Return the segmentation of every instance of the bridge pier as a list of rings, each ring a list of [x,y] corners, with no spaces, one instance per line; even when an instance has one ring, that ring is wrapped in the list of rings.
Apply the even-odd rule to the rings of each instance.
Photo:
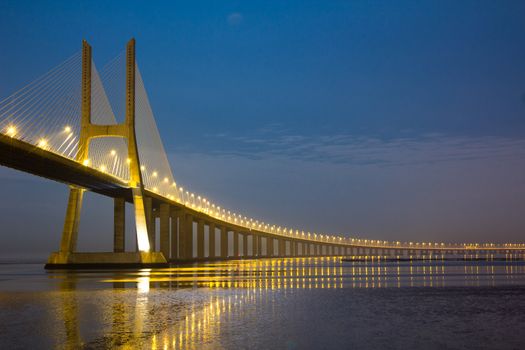
[[[220,229],[220,257],[225,260],[228,256],[228,232],[225,226],[221,226]]]
[[[160,203],[160,209],[159,213],[160,217],[160,251],[167,259],[170,255],[170,239],[169,235],[170,231],[170,205],[166,203]]]
[[[184,213],[179,218],[179,258],[182,260],[189,260],[193,258],[193,218],[190,214]]]
[[[178,236],[180,221],[179,223],[180,213],[181,211],[176,209],[172,209],[170,214],[171,216],[171,236],[170,240],[171,246],[171,259],[174,260],[179,258],[179,251]]]
[[[256,258],[259,257],[259,245],[258,238],[260,236],[252,233],[252,257]]]
[[[236,258],[239,257],[239,240],[238,233],[234,230],[231,232],[233,233],[232,237],[233,243],[233,252],[232,256]]]
[[[271,237],[266,236],[267,244],[267,256],[269,257],[273,257],[274,255],[274,239]]]
[[[278,239],[278,257],[284,257],[285,255],[285,240],[281,238],[282,239]]]
[[[245,233],[243,235],[243,257],[245,257],[245,258],[249,256],[248,251],[248,235],[249,234]]]
[[[204,259],[205,242],[204,237],[204,222],[202,219],[198,219],[197,224],[197,259],[201,259],[200,260]]]
[[[209,246],[208,244],[209,249],[208,256],[211,258],[215,258],[216,254],[216,236],[215,223],[210,222],[208,225],[209,233],[208,237],[209,241]]]
[[[264,255],[263,252],[266,253],[266,251],[263,251],[263,240],[266,248],[267,247],[266,245],[266,241],[265,241],[263,236],[262,235],[258,235],[257,241],[259,242],[257,243],[258,249],[258,256],[261,257],[265,257],[265,253]]]
[[[144,197],[144,206],[146,217],[146,221],[148,234],[148,238],[150,247],[150,251],[156,251],[155,246],[156,246],[156,242],[155,233],[156,235],[155,219],[153,214],[152,199],[151,197]]]
[[[125,251],[125,198],[115,198],[114,201],[114,247],[113,251],[116,253],[123,252]]]
[[[78,234],[78,230],[83,197],[85,190],[71,185],[67,208],[60,248],[60,253],[68,253],[75,252],[76,250]]]

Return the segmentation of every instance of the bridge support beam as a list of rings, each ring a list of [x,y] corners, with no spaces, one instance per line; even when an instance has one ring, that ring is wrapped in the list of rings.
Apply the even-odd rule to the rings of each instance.
[[[179,247],[178,240],[179,224],[180,210],[172,210],[170,214],[171,214],[171,235],[170,239],[171,251],[171,259],[177,259],[179,256]]]
[[[166,203],[161,203],[160,206],[160,251],[167,259],[170,255],[170,205]]]
[[[249,234],[245,233],[243,235],[243,257],[248,257],[248,235]]]
[[[80,188],[72,187],[71,186],[68,202],[64,224],[60,248],[60,252],[64,253],[68,253],[75,252],[77,243],[79,222],[80,222],[80,214],[81,212],[83,195],[85,190]]]
[[[150,251],[155,251],[156,241],[156,236],[155,238],[156,233],[155,216],[153,215],[152,198],[148,197],[143,198],[144,202],[144,206],[147,226],[149,246],[150,246]]]
[[[125,198],[115,198],[114,201],[114,252],[116,253],[125,251]]]
[[[255,251],[255,255],[256,253],[258,258],[259,258],[263,256],[262,253],[262,239],[261,235],[256,235],[255,238],[255,242],[258,242],[256,243],[257,249]]]
[[[204,221],[200,218],[197,223],[197,258],[199,259],[203,259],[205,258],[204,253],[205,244],[204,225]]]
[[[193,217],[190,215],[185,213],[179,217],[179,258],[183,260],[189,260],[193,258]]]
[[[274,241],[273,237],[269,236],[267,236],[267,256],[269,257],[273,257],[274,255]]]
[[[259,255],[259,235],[252,234],[252,257],[257,258]]]
[[[226,228],[227,227],[221,226],[220,229],[220,253],[221,251],[220,257],[225,260],[228,256],[228,232]]]
[[[209,229],[209,236],[208,234],[209,243],[208,248],[209,246],[209,251],[208,256],[213,259],[216,255],[216,230],[215,223],[209,223],[208,227]]]
[[[233,257],[237,258],[238,256],[239,258],[239,240],[238,233],[235,231],[233,231]]]

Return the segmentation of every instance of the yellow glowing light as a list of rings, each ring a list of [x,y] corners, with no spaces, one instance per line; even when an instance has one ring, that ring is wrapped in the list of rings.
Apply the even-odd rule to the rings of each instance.
[[[144,165],[141,165],[140,167],[141,171],[145,171],[145,169],[146,169]]]
[[[65,126],[64,131],[64,132],[69,133],[71,132],[71,127],[69,126]]]
[[[111,150],[110,154],[113,156],[117,155],[116,154],[116,151],[115,150]]]
[[[90,164],[90,160],[89,159],[85,159],[82,164],[85,166],[88,166]]]
[[[165,183],[168,183],[169,181],[168,177],[165,177],[164,180]]]
[[[101,171],[104,172],[107,170],[106,166],[105,165],[101,165],[100,168]]]
[[[16,135],[17,131],[16,127],[11,125],[9,127],[8,125],[6,132],[8,136],[13,137]]]
[[[158,175],[158,174],[155,170],[152,174],[153,177],[157,177]]]
[[[126,161],[129,165],[131,163],[131,159],[129,158],[127,158]]]
[[[42,139],[39,140],[38,145],[39,147],[44,148],[47,146],[47,140],[42,138]]]
[[[157,187],[153,187],[153,191],[156,192],[158,191],[158,188]]]

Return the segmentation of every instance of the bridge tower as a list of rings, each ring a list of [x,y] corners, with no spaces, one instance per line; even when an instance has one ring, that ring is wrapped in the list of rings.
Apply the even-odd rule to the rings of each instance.
[[[132,38],[127,44],[126,53],[126,114],[124,123],[109,125],[92,124],[91,119],[91,95],[92,49],[85,39],[82,44],[81,118],[79,149],[76,161],[87,166],[89,159],[89,149],[90,141],[95,138],[112,137],[119,137],[127,140],[130,175],[129,185],[133,199],[138,252],[124,252],[124,209],[125,201],[121,198],[115,198],[115,248],[113,253],[76,253],[78,233],[83,197],[86,189],[71,185],[59,252],[52,253],[48,261],[48,267],[67,265],[108,263],[106,264],[163,264],[167,262],[162,253],[150,251],[149,237],[153,234],[147,231],[153,229],[148,220],[154,220],[146,212],[144,189],[136,137],[135,122],[135,77],[136,73],[135,54],[135,39]]]

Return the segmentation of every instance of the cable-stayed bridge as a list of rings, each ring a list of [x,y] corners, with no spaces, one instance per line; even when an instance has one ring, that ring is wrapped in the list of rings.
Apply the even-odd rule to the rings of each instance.
[[[132,38],[124,52],[111,61],[99,73],[92,59],[92,50],[87,42],[83,42],[82,50],[45,74],[0,102],[0,164],[6,166],[67,184],[70,190],[59,251],[51,254],[47,267],[108,266],[127,264],[140,266],[164,264],[170,261],[184,261],[241,258],[318,256],[337,255],[359,258],[438,258],[448,254],[484,255],[503,254],[524,254],[525,244],[406,242],[395,242],[353,238],[343,235],[319,234],[269,223],[226,209],[202,196],[193,194],[176,182],[163,146],[135,56],[135,42]],[[114,199],[114,252],[102,253],[77,252],[77,239],[83,196],[86,191],[93,191]],[[136,248],[132,251],[125,252],[125,202],[134,204]],[[159,248],[155,245],[159,234]]]

